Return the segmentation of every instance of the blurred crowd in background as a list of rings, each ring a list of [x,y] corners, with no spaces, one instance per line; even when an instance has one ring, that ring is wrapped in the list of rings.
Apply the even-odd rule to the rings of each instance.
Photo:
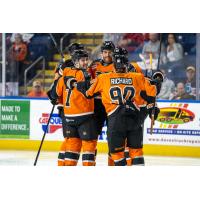
[[[65,55],[68,58],[67,46],[73,42],[78,42],[84,44],[90,54],[91,61],[101,57],[101,53],[100,48],[103,41],[111,41],[117,46],[125,47],[129,52],[129,60],[137,62],[144,71],[150,67],[156,69],[158,60],[160,40],[162,40],[160,65],[160,69],[163,73],[165,77],[160,94],[158,96],[159,99],[170,100],[180,100],[184,99],[191,100],[195,100],[198,86],[196,84],[196,34],[188,33],[165,33],[161,34],[155,33],[85,33],[72,33],[68,34],[62,33],[55,33],[54,36],[59,48]],[[14,33],[16,34],[6,34],[6,96],[46,97],[45,91],[48,89],[53,80],[55,68],[61,58],[48,33],[40,34]],[[2,60],[2,34],[0,34],[0,60]],[[0,85],[2,81],[2,70],[0,70]],[[150,54],[152,57],[152,63],[150,63]]]

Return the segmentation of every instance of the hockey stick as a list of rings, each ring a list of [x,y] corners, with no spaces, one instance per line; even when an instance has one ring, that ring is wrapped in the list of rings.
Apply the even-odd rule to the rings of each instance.
[[[153,104],[153,107],[151,117],[151,122],[150,133],[152,136],[154,123],[156,121],[154,119],[155,115],[155,111],[156,97],[155,100]],[[157,68],[159,71],[160,61],[161,54],[162,40],[162,35],[160,32],[160,43],[159,50],[158,63]]]
[[[55,107],[55,105],[53,105],[50,115],[48,120],[47,125],[42,138],[39,149],[37,153],[37,155],[34,162],[34,166],[36,166],[38,158],[39,157],[42,146],[47,132],[48,130],[48,128],[50,121],[52,115]]]
[[[150,67],[151,65],[150,69],[147,65],[147,62],[145,58],[142,54],[139,54],[139,56],[143,63],[146,70],[145,69],[146,73],[145,71],[145,76],[148,77],[148,73],[151,69],[152,72],[152,57],[150,57]]]
[[[140,53],[139,56],[142,61],[144,65],[145,69],[147,69],[146,61],[143,55]]]
[[[61,56],[64,62],[65,58],[63,53],[58,47],[58,45],[53,35],[51,34],[53,33],[49,33],[50,36],[53,42],[56,49]]]

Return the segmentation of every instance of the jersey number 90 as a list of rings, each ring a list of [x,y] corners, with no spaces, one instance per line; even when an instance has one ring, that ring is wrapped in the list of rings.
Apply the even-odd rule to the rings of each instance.
[[[124,103],[124,99],[125,100],[131,101],[135,94],[135,90],[134,87],[128,86],[124,87],[124,89],[121,88],[116,86],[117,87],[114,87],[110,88],[110,94],[111,100],[115,102],[117,104],[122,104]]]

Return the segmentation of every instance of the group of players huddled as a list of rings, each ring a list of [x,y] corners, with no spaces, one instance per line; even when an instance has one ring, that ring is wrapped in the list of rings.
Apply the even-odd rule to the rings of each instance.
[[[96,60],[89,64],[89,55],[82,44],[75,43],[71,44],[68,48],[71,58],[62,63],[60,63],[55,73],[55,79],[49,91],[47,92],[52,104],[58,104],[59,113],[62,120],[64,141],[62,143],[58,157],[58,166],[76,166],[79,160],[81,149],[82,151],[82,162],[83,166],[96,166],[97,142],[99,134],[101,134],[104,123],[106,120],[107,128],[108,152],[108,166],[144,165],[143,148],[143,125],[147,116],[157,118],[159,110],[156,105],[155,100],[160,90],[163,79],[162,73],[158,70],[151,74],[151,76],[145,76],[137,63],[129,62],[128,57],[128,53],[126,49],[119,47],[115,47],[111,41],[105,41],[101,47],[101,59]]]

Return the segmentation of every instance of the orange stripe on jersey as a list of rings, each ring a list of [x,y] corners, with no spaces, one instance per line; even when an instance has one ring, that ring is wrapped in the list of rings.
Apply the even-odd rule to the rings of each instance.
[[[57,85],[56,92],[59,97],[63,96],[62,101],[63,99],[64,112],[65,116],[68,116],[73,117],[91,114],[94,112],[94,100],[92,99],[88,99],[80,92],[75,88],[72,90],[66,88],[64,81],[64,77],[67,76],[71,76],[76,78],[77,82],[85,80],[84,75],[82,71],[77,69],[65,68],[64,72],[63,73],[63,77],[60,78]]]
[[[102,102],[104,104],[106,111],[108,115],[113,112],[117,107],[125,102],[125,100],[129,100],[133,101],[140,96],[140,92],[141,90],[145,90],[144,82],[144,78],[141,74],[137,73],[118,73],[110,72],[112,73],[103,74],[99,75],[86,93],[87,96],[92,96],[96,93],[101,92]]]

